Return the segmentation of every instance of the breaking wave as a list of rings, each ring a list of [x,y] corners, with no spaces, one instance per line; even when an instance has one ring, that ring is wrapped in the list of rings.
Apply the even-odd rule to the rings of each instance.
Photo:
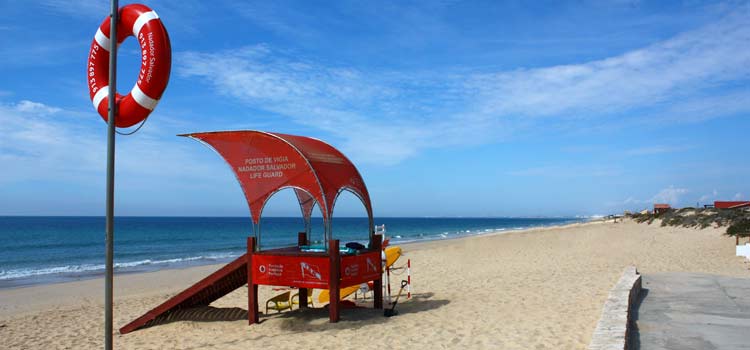
[[[87,275],[101,273],[105,270],[105,264],[82,264],[80,265],[73,265],[49,267],[30,269],[32,268],[20,269],[0,270],[0,280],[4,280],[19,279],[33,277],[41,277],[49,275]],[[219,261],[237,257],[240,255],[228,253],[226,254],[204,255],[191,257],[156,260],[148,259],[129,262],[115,262],[114,267],[115,271],[119,271],[138,270],[139,268],[152,266],[159,269],[165,265],[177,266],[192,263],[201,264],[205,262]]]

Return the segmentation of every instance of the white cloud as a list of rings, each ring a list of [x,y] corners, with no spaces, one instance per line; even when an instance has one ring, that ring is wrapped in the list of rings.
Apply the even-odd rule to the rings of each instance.
[[[733,197],[734,200],[742,200],[744,196],[742,195],[744,194],[737,192],[739,193],[736,193]]]
[[[297,123],[319,129],[338,139],[346,152],[359,160],[382,163],[395,163],[431,148],[501,141],[519,131],[554,128],[551,118],[587,122],[574,124],[576,129],[589,127],[590,119],[608,125],[621,119],[695,121],[750,111],[750,90],[741,88],[750,76],[750,50],[745,49],[750,32],[750,6],[741,6],[733,13],[710,25],[643,48],[605,59],[576,64],[497,72],[462,73],[448,72],[409,73],[397,72],[365,72],[353,67],[338,67],[304,59],[292,53],[276,51],[265,44],[221,52],[184,52],[177,55],[178,75],[205,79],[222,94],[239,100],[247,105],[284,116]],[[683,151],[684,147],[656,145],[628,151],[631,156]]]
[[[505,174],[512,176],[535,177],[579,178],[582,177],[612,177],[622,175],[622,170],[618,168],[609,166],[583,166],[569,165],[567,166],[546,166],[510,171]]]
[[[658,145],[654,145],[652,146],[648,146],[636,148],[624,151],[623,154],[631,156],[636,156],[653,155],[660,154],[681,152],[686,151],[692,148],[691,146],[686,146],[682,145],[680,146]]]
[[[302,60],[289,58],[274,53],[264,44],[221,53],[207,53],[189,52],[178,55],[181,65],[178,71],[182,76],[205,78],[223,94],[247,104],[289,117],[296,122],[323,130],[339,138],[342,146],[351,157],[379,163],[396,163],[425,148],[459,143],[460,139],[471,137],[472,131],[481,131],[482,123],[459,123],[456,115],[448,116],[443,120],[434,120],[425,117],[426,111],[432,108],[429,102],[414,101],[414,106],[404,106],[401,98],[410,92],[404,81],[373,77],[353,68],[328,67]],[[408,84],[419,84],[413,81]]]
[[[0,173],[0,182],[14,181],[21,179],[34,179],[40,177],[49,178],[53,176],[64,177],[71,173],[67,164],[75,164],[74,171],[83,172],[92,170],[93,160],[91,156],[91,150],[97,148],[97,143],[85,133],[81,132],[81,127],[69,122],[73,119],[59,108],[45,105],[41,103],[24,100],[15,104],[9,105],[0,105],[0,132],[3,136],[0,140],[0,160],[7,164],[14,164],[11,168]]]
[[[715,189],[714,189],[711,194],[706,194],[702,195],[699,199],[699,202],[712,202],[716,199],[718,195],[718,191]]]
[[[750,90],[743,88],[734,91],[721,91],[712,96],[690,96],[690,98],[684,98],[655,115],[648,116],[653,122],[664,123],[695,122],[701,122],[719,117],[737,115],[743,113],[747,114],[750,110]]]
[[[72,16],[80,17],[99,18],[103,19],[109,15],[110,9],[110,5],[108,1],[90,0],[44,0],[41,3],[44,8],[56,12]]]
[[[248,19],[256,25],[281,34],[299,36],[307,36],[311,31],[307,24],[312,20],[311,15],[295,11],[295,6],[281,6],[276,2],[259,1],[261,2],[232,2],[228,4],[232,9]],[[291,25],[280,19],[283,16],[291,17],[295,19],[295,23]],[[301,24],[304,28],[299,28]]]
[[[644,48],[606,59],[579,64],[533,69],[522,69],[492,74],[478,74],[467,82],[467,88],[475,90],[478,96],[479,110],[485,113],[528,116],[557,116],[564,114],[590,115],[604,113],[615,113],[632,110],[639,107],[650,107],[662,102],[675,100],[726,82],[747,79],[750,74],[750,51],[746,49],[747,38],[750,34],[748,7],[744,6],[734,13],[713,24]]]
[[[650,206],[657,203],[666,203],[677,207],[681,202],[681,200],[685,195],[689,193],[689,190],[684,188],[677,188],[673,186],[668,187],[663,189],[650,198],[646,199],[638,199],[633,197],[629,197],[621,203],[609,203],[608,206],[613,207],[623,206],[626,208],[631,208],[635,206],[641,206],[643,205]]]
[[[651,198],[651,202],[656,203],[667,203],[672,205],[676,205],[680,200],[683,196],[689,192],[687,189],[681,188],[676,188],[673,186],[660,190],[655,196]]]
[[[217,4],[199,0],[183,0],[179,1],[163,0],[151,0],[145,3],[145,4],[157,12],[162,18],[166,18],[168,29],[175,29],[176,28],[193,33],[197,31],[193,27],[195,21],[205,18],[207,12],[213,11],[217,11]],[[72,17],[90,20],[95,20],[102,21],[110,15],[110,1],[96,0],[43,0],[38,3],[42,9]],[[119,1],[120,8],[133,2],[133,1]],[[96,28],[94,28],[94,32],[91,32],[92,39]],[[143,2],[135,1],[135,3],[144,3]]]
[[[22,113],[35,113],[41,115],[48,115],[57,113],[61,111],[61,109],[56,107],[51,107],[41,103],[23,100],[15,105],[15,110]]]
[[[82,47],[87,47],[90,43],[92,39],[83,40],[47,41],[41,41],[37,38],[21,43],[12,43],[0,45],[0,64],[4,68],[35,66],[38,67],[60,65],[74,61],[71,57],[76,52],[80,52]],[[94,33],[92,31],[92,38]]]
[[[0,163],[13,165],[0,172],[0,183],[11,183],[19,181],[40,180],[70,181],[80,184],[102,181],[105,167],[106,147],[106,125],[100,117],[92,111],[88,113],[67,110],[38,102],[23,100],[14,104],[0,104],[0,158]],[[164,128],[169,118],[160,118],[152,121],[134,137],[117,137],[117,173],[127,178],[152,177],[158,181],[166,179],[178,179],[192,181],[196,179],[208,179],[216,169],[208,168],[214,165],[196,161],[203,153],[188,141],[176,138],[163,140]]]

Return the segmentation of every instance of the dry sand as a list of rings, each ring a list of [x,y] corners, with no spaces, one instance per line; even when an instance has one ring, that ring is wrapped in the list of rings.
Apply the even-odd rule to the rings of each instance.
[[[343,310],[340,323],[328,324],[325,309],[314,309],[261,316],[261,324],[248,327],[245,320],[203,321],[180,321],[141,330],[125,335],[115,334],[115,348],[134,349],[201,349],[205,348],[240,349],[372,348],[376,347],[424,349],[445,348],[581,349],[587,346],[608,293],[625,266],[633,264],[643,273],[674,271],[702,272],[750,278],[748,263],[734,255],[734,239],[722,235],[723,229],[666,228],[627,221],[615,223],[591,223],[407,245],[403,246],[406,256],[412,259],[414,298],[398,303],[398,317],[384,318],[381,312],[369,309]],[[69,283],[0,290],[0,348],[19,349],[78,349],[101,348],[103,336],[102,279]],[[214,265],[197,268],[118,276],[115,281],[115,324],[118,328],[219,267]],[[209,317],[221,317],[246,306],[247,288],[241,288],[211,305],[220,309],[207,312]],[[260,302],[278,292],[262,286]]]

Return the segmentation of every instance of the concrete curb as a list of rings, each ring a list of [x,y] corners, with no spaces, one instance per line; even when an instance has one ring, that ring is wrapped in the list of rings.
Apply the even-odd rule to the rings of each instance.
[[[638,273],[635,266],[629,266],[624,271],[622,276],[611,291],[604,305],[601,318],[598,322],[591,341],[588,348],[590,350],[624,350],[629,349],[629,337],[631,333],[631,314],[632,308],[637,299],[641,289],[641,277]]]

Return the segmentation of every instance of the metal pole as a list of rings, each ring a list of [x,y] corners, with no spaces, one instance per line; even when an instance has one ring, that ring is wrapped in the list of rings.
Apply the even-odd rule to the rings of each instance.
[[[105,341],[104,346],[105,350],[113,350],[113,244],[114,222],[114,203],[115,127],[116,103],[116,70],[117,46],[118,0],[112,0],[110,18],[111,23],[110,32],[110,43],[108,113],[107,159],[106,202],[106,238],[105,242],[106,256],[105,296]]]

